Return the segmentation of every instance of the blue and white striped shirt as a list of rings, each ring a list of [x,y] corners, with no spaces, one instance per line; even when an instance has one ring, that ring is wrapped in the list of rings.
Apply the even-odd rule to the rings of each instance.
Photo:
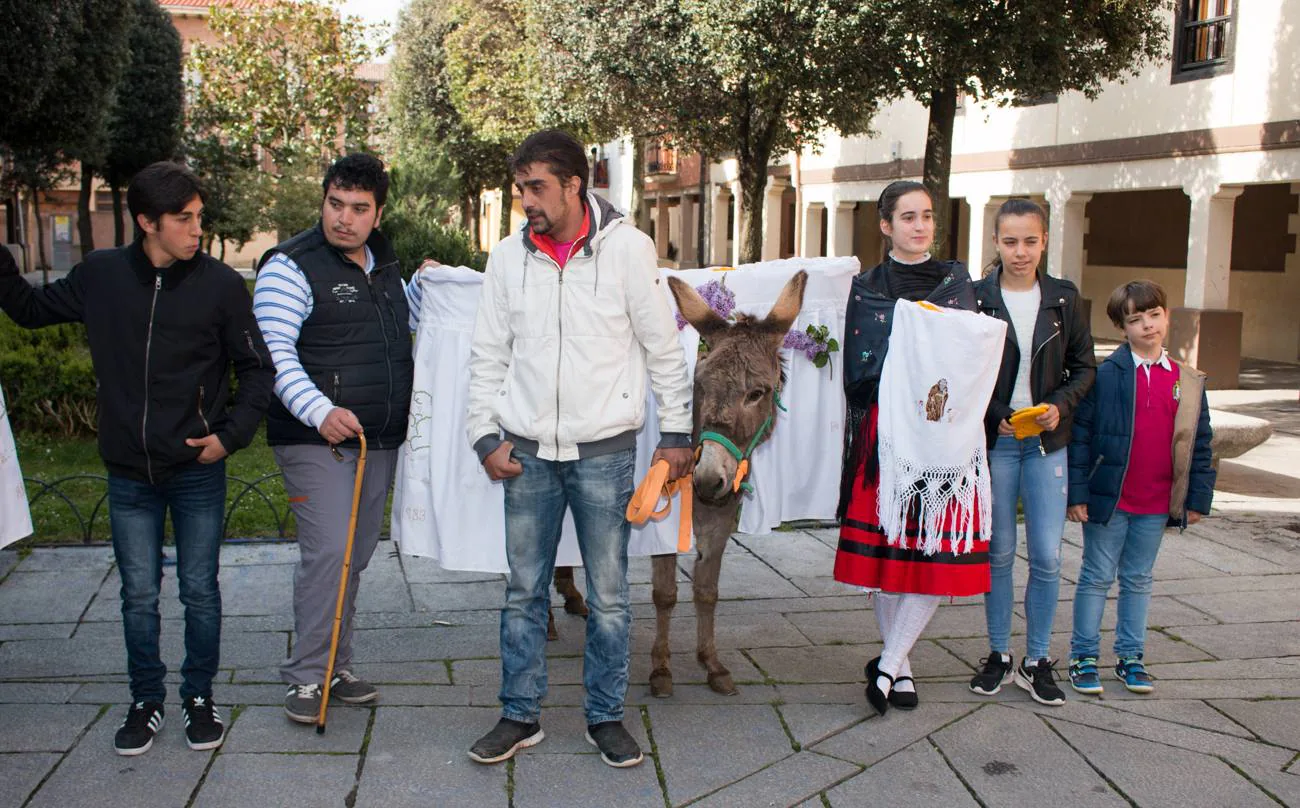
[[[313,298],[310,286],[303,272],[292,259],[281,253],[275,253],[258,272],[253,299],[253,311],[276,368],[274,392],[289,411],[303,423],[317,429],[335,405],[310,379],[299,359],[297,344],[303,323],[313,311]],[[403,283],[410,312],[409,328],[414,332],[418,324],[422,293],[419,282]],[[367,276],[374,268],[374,258],[367,246],[365,270]]]

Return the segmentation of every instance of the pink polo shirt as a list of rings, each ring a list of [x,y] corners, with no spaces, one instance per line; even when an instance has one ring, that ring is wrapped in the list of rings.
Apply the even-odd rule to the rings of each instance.
[[[1179,405],[1179,369],[1163,354],[1154,364],[1134,357],[1136,366],[1133,433],[1128,468],[1124,481],[1118,507],[1126,512],[1143,515],[1168,513],[1173,480],[1172,447],[1175,416]]]

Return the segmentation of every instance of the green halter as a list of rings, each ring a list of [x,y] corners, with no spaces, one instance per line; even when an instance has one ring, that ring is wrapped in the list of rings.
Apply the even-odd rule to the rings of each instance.
[[[775,413],[771,413],[762,423],[747,448],[744,452],[730,439],[717,431],[705,431],[701,433],[699,440],[699,447],[703,445],[706,441],[713,442],[723,447],[739,462],[743,463],[752,455],[754,451],[771,429],[774,422]],[[783,411],[789,412],[782,402],[778,390],[773,390],[773,398],[775,407]],[[746,480],[742,480],[739,487],[751,494],[754,490],[753,485]],[[748,471],[746,467],[744,476],[748,477]]]

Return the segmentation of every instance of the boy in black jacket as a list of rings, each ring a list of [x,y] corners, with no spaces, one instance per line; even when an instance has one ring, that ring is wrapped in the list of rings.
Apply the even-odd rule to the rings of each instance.
[[[122,613],[133,705],[115,736],[115,751],[125,756],[145,753],[163,724],[166,668],[161,659],[159,609],[164,513],[170,509],[174,526],[180,598],[185,607],[185,648],[181,692],[188,745],[197,750],[217,748],[224,741],[224,726],[212,703],[212,680],[218,668],[221,618],[218,565],[225,504],[225,457],[249,443],[271,398],[274,368],[251,310],[251,300],[241,275],[200,250],[203,193],[196,177],[178,163],[158,162],[139,172],[128,187],[128,208],[142,235],[126,247],[93,251],[63,279],[36,289],[20,276],[10,253],[0,249],[0,306],[17,324],[31,328],[66,322],[85,322],[98,387],[99,449],[109,474],[108,495],[113,545],[122,583]],[[238,397],[232,402],[229,379],[232,364],[238,381]]]

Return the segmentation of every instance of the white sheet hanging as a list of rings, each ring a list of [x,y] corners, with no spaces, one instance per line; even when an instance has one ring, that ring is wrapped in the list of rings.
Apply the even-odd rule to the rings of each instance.
[[[425,287],[415,350],[415,381],[407,441],[399,453],[391,532],[404,553],[435,558],[444,569],[507,572],[504,543],[503,485],[489,481],[464,436],[470,343],[483,275],[464,268],[443,268],[420,274]],[[836,353],[830,369],[817,369],[803,356],[787,357],[788,382],[782,399],[790,412],[779,413],[775,436],[754,453],[751,475],[756,491],[745,499],[739,531],[762,534],[786,520],[833,519],[837,502],[844,412],[840,354]],[[737,296],[737,310],[765,316],[789,277],[801,268],[810,271],[804,303],[796,328],[825,324],[841,344],[848,289],[859,267],[856,258],[796,259],[748,265],[723,274],[710,269],[663,271],[695,286],[723,278]],[[629,552],[632,556],[675,552],[677,510],[667,520],[633,529]],[[638,435],[637,480],[644,476],[659,435],[653,394],[649,394],[646,424]],[[566,517],[557,564],[576,566],[581,563],[571,519]],[[693,373],[699,336],[689,326],[681,332],[682,346]]]
[[[3,390],[0,386],[0,547],[6,546],[33,533],[22,474],[19,465],[15,442],[8,418]]]

